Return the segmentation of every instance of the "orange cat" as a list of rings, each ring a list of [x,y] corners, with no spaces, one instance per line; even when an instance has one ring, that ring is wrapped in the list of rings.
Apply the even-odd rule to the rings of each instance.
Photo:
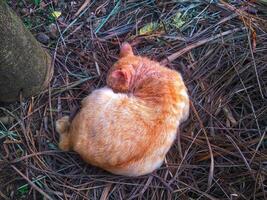
[[[175,139],[179,124],[188,118],[189,110],[189,99],[187,94],[187,90],[182,79],[181,75],[177,72],[160,65],[159,63],[144,57],[134,55],[131,47],[128,43],[124,43],[121,48],[120,53],[120,58],[109,71],[107,78],[107,87],[95,90],[87,97],[82,102],[82,107],[71,123],[68,116],[63,117],[56,122],[56,128],[60,135],[60,139],[59,148],[65,151],[72,150],[77,152],[86,162],[104,169],[115,174],[130,176],[137,176],[147,174],[160,167],[164,160],[165,156]]]

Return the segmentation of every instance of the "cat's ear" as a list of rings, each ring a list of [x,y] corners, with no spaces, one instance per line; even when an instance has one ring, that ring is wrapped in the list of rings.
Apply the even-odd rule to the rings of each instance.
[[[124,84],[129,82],[129,78],[131,78],[127,75],[129,74],[124,70],[116,70],[111,73],[111,77],[116,80],[120,83]]]
[[[132,48],[130,44],[126,42],[124,42],[121,47],[120,50],[120,57],[126,57],[124,56],[134,55],[133,52]]]

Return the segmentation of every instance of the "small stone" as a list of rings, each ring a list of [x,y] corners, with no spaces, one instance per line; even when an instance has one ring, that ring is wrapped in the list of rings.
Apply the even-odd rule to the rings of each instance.
[[[40,42],[44,44],[48,44],[50,40],[49,36],[48,36],[44,33],[38,33],[36,37],[36,39]]]
[[[49,35],[52,39],[56,39],[58,36],[58,30],[56,24],[53,23],[48,26]]]
[[[26,8],[22,8],[20,11],[21,14],[24,15],[28,14],[29,12],[30,11]]]
[[[101,10],[101,14],[106,15],[107,13],[107,9],[104,7],[102,7]]]

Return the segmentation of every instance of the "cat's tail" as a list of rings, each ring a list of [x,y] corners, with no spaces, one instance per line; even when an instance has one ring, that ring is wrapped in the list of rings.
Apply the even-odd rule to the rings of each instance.
[[[65,151],[69,151],[71,148],[71,143],[69,130],[70,128],[70,120],[69,116],[65,116],[56,121],[56,131],[60,134],[59,147],[61,150]]]

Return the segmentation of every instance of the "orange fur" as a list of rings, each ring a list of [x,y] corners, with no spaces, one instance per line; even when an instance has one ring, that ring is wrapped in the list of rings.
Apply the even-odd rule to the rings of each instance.
[[[140,56],[135,56],[130,45],[126,43],[121,47],[120,58],[109,71],[107,78],[107,86],[94,91],[82,101],[82,107],[80,111],[70,123],[66,117],[57,121],[56,127],[61,136],[59,146],[63,150],[75,150],[87,162],[91,164],[102,168],[115,174],[131,176],[137,176],[147,174],[160,167],[168,151],[176,138],[176,133],[180,123],[187,119],[189,112],[189,99],[187,94],[187,90],[182,79],[181,75],[177,72],[160,65],[159,63]]]

